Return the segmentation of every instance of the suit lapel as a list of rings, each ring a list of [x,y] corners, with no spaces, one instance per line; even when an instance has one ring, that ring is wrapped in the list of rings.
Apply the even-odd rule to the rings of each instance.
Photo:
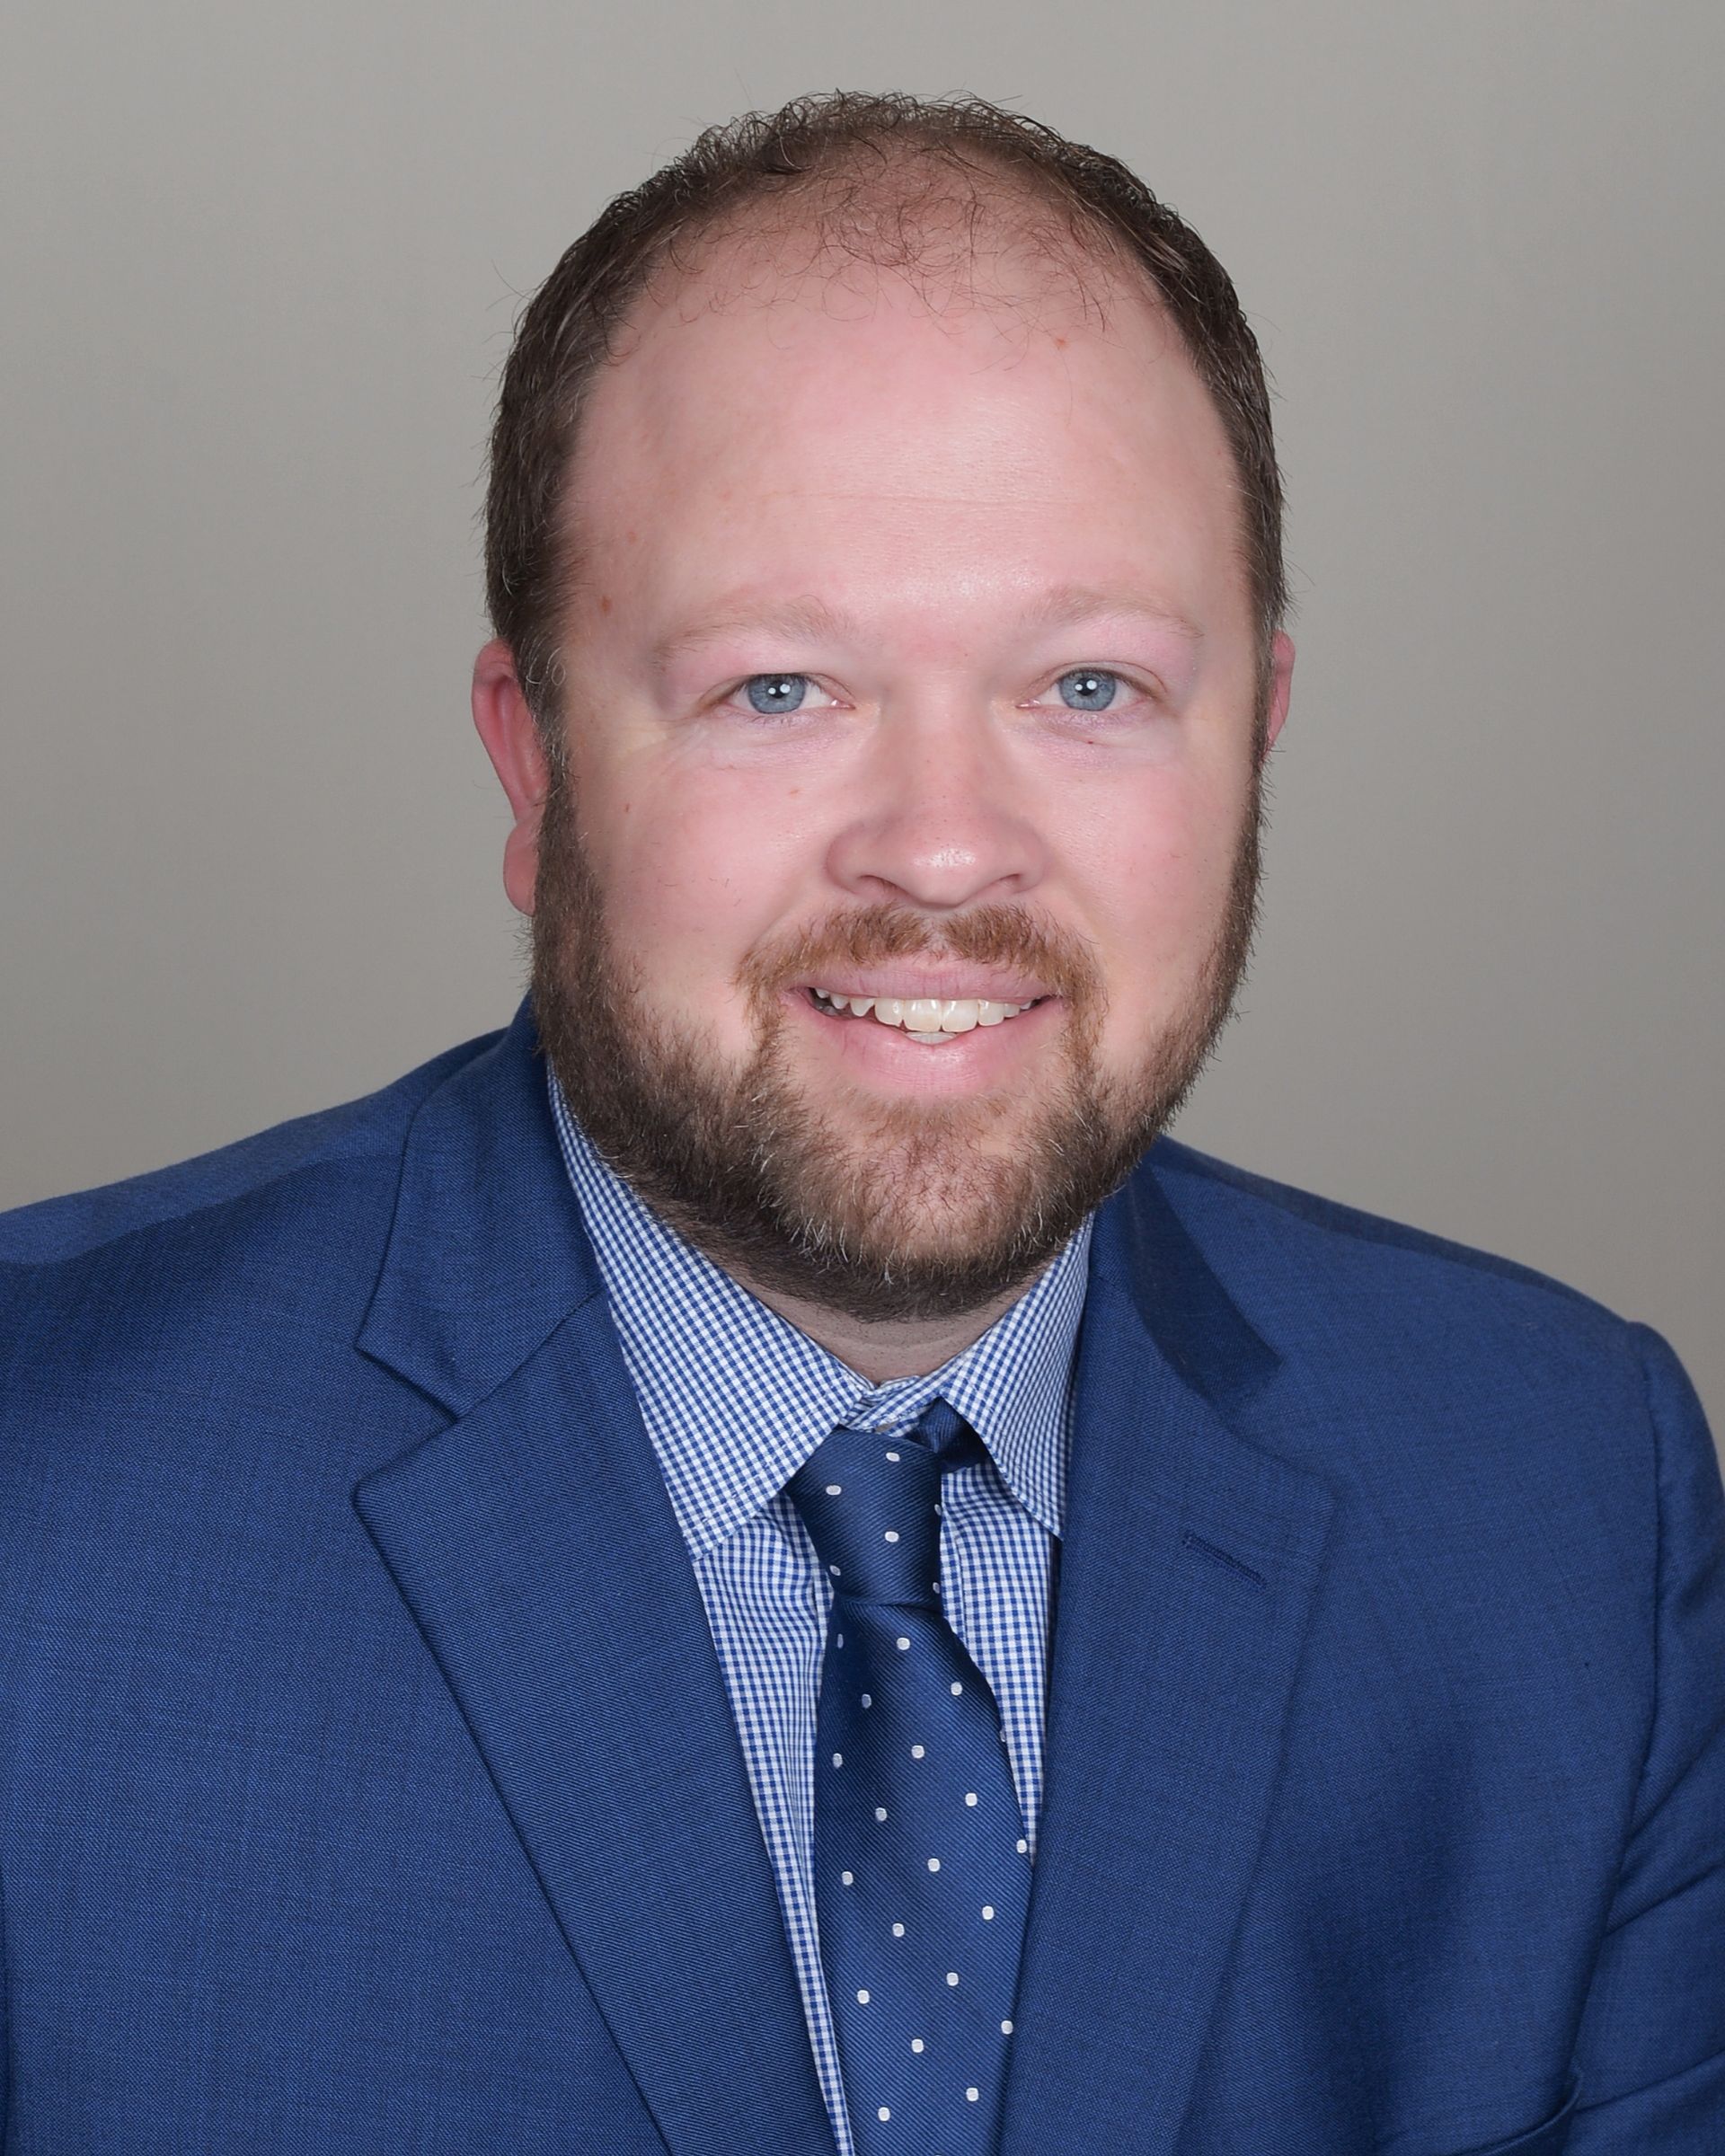
[[[358,1485],[357,1507],[461,1708],[580,1970],[674,2156],[730,2156],[739,2147],[828,2156],[833,2149],[772,1877],[704,1610],[565,1181],[526,1026],[521,1020],[503,1044],[428,1103],[410,1142],[394,1237],[362,1346],[456,1411],[457,1420]]]
[[[1237,1436],[1208,1393],[1237,1400],[1265,1379],[1276,1360],[1224,1295],[1148,1175],[1142,1172],[1100,1219],[1079,1356],[1075,1426],[1052,1651],[1044,1812],[1027,1932],[1001,2156],[1036,2156],[1051,2148],[1120,2148],[1172,2156],[1266,1823],[1291,1692],[1335,1498],[1314,1476]]]

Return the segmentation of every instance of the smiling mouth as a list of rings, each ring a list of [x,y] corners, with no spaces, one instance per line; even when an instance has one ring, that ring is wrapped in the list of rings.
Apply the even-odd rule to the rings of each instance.
[[[1022,1003],[981,999],[952,999],[849,996],[811,986],[806,992],[814,1008],[830,1016],[882,1025],[903,1031],[908,1038],[924,1046],[938,1046],[980,1027],[995,1027],[1007,1022],[1048,999],[1039,997]]]

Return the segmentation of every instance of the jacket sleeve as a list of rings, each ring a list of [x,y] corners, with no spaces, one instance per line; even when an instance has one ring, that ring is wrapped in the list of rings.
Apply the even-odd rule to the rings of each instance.
[[[1699,1400],[1672,1350],[1656,1332],[1636,1325],[1631,1334],[1642,1363],[1657,1478],[1659,1528],[1656,1579],[1652,1583],[1656,1695],[1649,1745],[1602,1948],[1583,2012],[1574,2064],[1582,2082],[1567,2156],[1718,2156],[1725,2148],[1725,1489]]]

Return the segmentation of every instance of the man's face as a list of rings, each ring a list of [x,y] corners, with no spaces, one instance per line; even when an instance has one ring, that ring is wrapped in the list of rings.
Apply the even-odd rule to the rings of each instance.
[[[710,275],[641,307],[633,348],[598,380],[583,420],[569,499],[582,563],[564,634],[566,763],[537,833],[535,996],[548,1055],[588,1133],[651,1203],[745,1277],[869,1318],[973,1310],[1030,1277],[1139,1154],[1202,1061],[1244,961],[1256,863],[1258,647],[1240,552],[1234,471],[1219,419],[1177,340],[1145,297],[1116,291],[1104,330],[1058,282],[934,311],[906,284],[868,272],[868,283],[807,277],[716,305]],[[1279,640],[1269,725],[1279,724],[1290,652]]]

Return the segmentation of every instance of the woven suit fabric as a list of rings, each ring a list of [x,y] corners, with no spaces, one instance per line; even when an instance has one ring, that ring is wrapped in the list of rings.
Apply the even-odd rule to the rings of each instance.
[[[814,1816],[816,1913],[850,2119],[859,2156],[979,2156],[995,2149],[1032,1866],[993,1693],[942,1612],[939,1577],[942,1474],[978,1454],[979,1441],[949,1404],[937,1399],[903,1437],[841,1427],[831,1433],[788,1486],[834,1588],[818,1701]]]

